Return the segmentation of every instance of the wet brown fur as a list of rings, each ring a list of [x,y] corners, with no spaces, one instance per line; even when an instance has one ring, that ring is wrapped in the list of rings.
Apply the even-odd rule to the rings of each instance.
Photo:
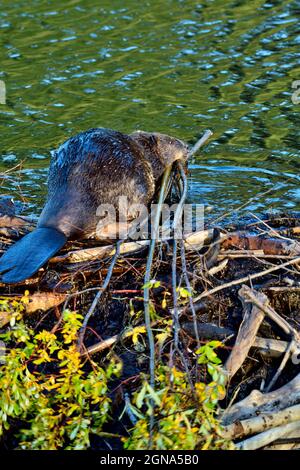
[[[126,135],[109,129],[98,128],[83,132],[71,138],[62,145],[54,154],[50,165],[48,183],[48,197],[37,226],[54,228],[65,234],[68,238],[93,236],[99,219],[97,209],[100,204],[110,204],[117,208],[120,196],[127,196],[128,205],[139,204],[148,205],[154,195],[156,182],[161,176],[167,166],[177,159],[186,159],[188,154],[188,147],[180,140],[158,133],[149,133],[138,131],[130,135]]]

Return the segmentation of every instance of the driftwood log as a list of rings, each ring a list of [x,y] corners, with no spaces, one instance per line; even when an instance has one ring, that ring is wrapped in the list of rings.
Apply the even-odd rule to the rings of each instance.
[[[252,418],[241,420],[236,421],[229,425],[224,427],[223,434],[224,437],[231,439],[235,438],[235,439],[262,432],[274,427],[280,426],[296,421],[300,421],[300,404],[292,406],[282,410],[275,413],[272,412],[268,413],[262,413],[259,415]]]
[[[229,379],[230,380],[240,368],[247,357],[250,349],[254,344],[257,333],[265,315],[263,311],[256,306],[246,302],[244,292],[247,286],[243,286],[239,291],[239,296],[243,304],[244,310],[244,315],[243,320],[240,326],[234,347],[230,355],[225,364],[225,370]],[[265,295],[261,293],[259,296],[262,302],[267,302],[268,300]]]
[[[248,397],[233,405],[225,411],[222,417],[223,424],[226,425],[239,421],[251,418],[261,413],[273,413],[287,408],[293,405],[300,403],[300,372],[295,378],[280,388],[268,393],[263,393],[257,390],[253,390]]]

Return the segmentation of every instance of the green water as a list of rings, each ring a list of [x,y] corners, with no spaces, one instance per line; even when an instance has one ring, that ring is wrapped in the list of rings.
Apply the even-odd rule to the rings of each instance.
[[[46,191],[46,177],[51,151],[69,136],[87,128],[101,126],[129,132],[135,129],[154,130],[171,134],[192,143],[209,127],[215,135],[201,155],[191,163],[189,200],[211,206],[210,217],[215,218],[244,204],[246,212],[253,211],[260,212],[271,208],[300,209],[299,141],[300,105],[292,102],[292,82],[300,79],[300,1],[208,0],[201,2],[186,0],[147,1],[45,0],[0,1],[0,79],[7,84],[7,105],[0,104],[0,173],[22,162],[22,169],[5,174],[1,180],[1,193],[12,195],[21,202],[24,213],[37,214],[42,206]]]

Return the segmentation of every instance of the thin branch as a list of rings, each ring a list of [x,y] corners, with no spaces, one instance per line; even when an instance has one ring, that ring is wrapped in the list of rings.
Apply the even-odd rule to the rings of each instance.
[[[172,229],[173,228],[174,237],[176,238],[177,234],[177,229],[178,221],[182,219],[183,207],[185,203],[187,195],[188,188],[187,179],[182,162],[177,160],[177,164],[182,182],[182,191],[179,203],[175,212]],[[182,229],[182,224],[181,226],[181,231]]]
[[[189,158],[197,153],[197,152],[206,142],[213,134],[214,133],[210,130],[206,130],[202,137],[198,140],[194,146],[190,149],[189,154]]]
[[[85,317],[81,328],[79,332],[78,345],[78,349],[80,350],[83,343],[85,333],[87,325],[96,308],[97,305],[103,293],[107,288],[109,284],[116,262],[119,256],[120,250],[120,246],[123,240],[118,240],[115,253],[111,262],[108,270],[103,284],[100,288],[94,299],[92,304],[89,309]]]
[[[189,299],[190,309],[192,313],[193,322],[196,341],[197,343],[197,348],[199,349],[201,345],[198,331],[197,318],[196,311],[194,305],[194,303],[192,297],[192,291],[187,270],[185,251],[185,246],[183,240],[181,240],[181,257],[182,271],[187,289],[189,293]]]
[[[174,343],[175,349],[178,353],[179,349],[179,332],[180,326],[179,321],[177,301],[177,241],[178,240],[174,239],[173,246],[172,270],[172,282],[173,304],[173,323],[174,339]]]
[[[172,313],[173,319],[174,343],[174,349],[178,354],[181,360],[185,370],[188,380],[190,387],[194,395],[195,390],[194,385],[191,378],[189,369],[188,364],[184,355],[179,346],[179,333],[180,329],[179,316],[178,302],[177,293],[177,241],[178,240],[174,239],[173,244],[172,272],[172,283],[173,305]]]
[[[208,291],[203,292],[195,298],[192,301],[197,302],[202,299],[212,295],[217,292],[221,291],[230,287],[234,286],[256,279],[264,276],[276,271],[284,268],[287,266],[294,265],[300,262],[300,257],[298,257],[293,259],[279,265],[273,266],[266,270],[247,276],[243,277],[216,287]]]
[[[150,307],[150,298],[149,283],[151,279],[151,273],[155,247],[159,230],[160,219],[162,207],[165,197],[166,190],[171,172],[171,166],[168,166],[164,173],[159,196],[153,227],[151,228],[152,234],[147,261],[144,282],[144,311],[145,323],[148,337],[150,357],[149,361],[150,381],[150,385],[154,391],[155,388],[155,347],[154,338],[151,326]],[[154,417],[153,410],[150,416],[149,445],[151,450],[153,439]]]
[[[299,344],[299,335],[297,331],[283,318],[269,305],[265,303],[264,304],[257,298],[257,294],[254,290],[249,288],[248,286],[244,286],[243,291],[244,295],[246,295],[250,301],[265,313],[273,321],[287,334],[290,334]]]
[[[286,365],[296,346],[294,340],[292,340],[289,345],[286,351],[279,367],[274,376],[267,387],[265,388],[265,392],[269,392],[277,381],[281,373]]]

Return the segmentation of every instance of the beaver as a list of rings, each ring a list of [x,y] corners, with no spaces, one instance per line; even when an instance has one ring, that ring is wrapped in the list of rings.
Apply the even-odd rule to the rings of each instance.
[[[188,157],[188,146],[180,140],[163,134],[138,131],[128,135],[110,129],[96,128],[80,133],[66,141],[52,155],[48,177],[48,196],[35,230],[26,235],[7,250],[0,260],[1,281],[5,283],[16,283],[27,279],[40,269],[69,239],[97,237],[96,227],[99,222],[98,206],[108,204],[118,208],[120,196],[125,196],[129,207],[135,204],[148,205],[154,197],[156,185],[167,166],[179,159],[186,161]],[[126,218],[134,218],[134,214],[127,213]]]

